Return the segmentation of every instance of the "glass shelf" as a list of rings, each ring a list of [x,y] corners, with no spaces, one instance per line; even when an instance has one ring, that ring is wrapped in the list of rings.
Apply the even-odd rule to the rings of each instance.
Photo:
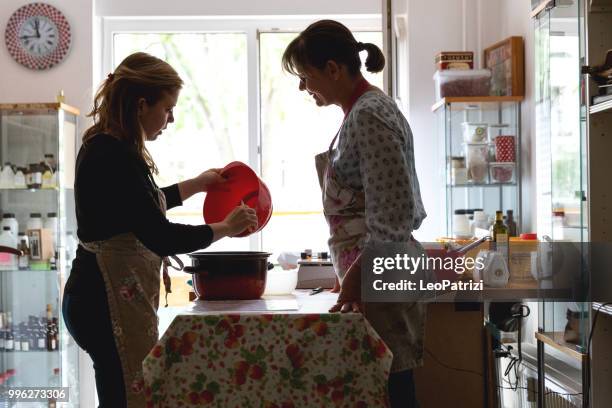
[[[50,191],[59,191],[59,187],[50,187],[48,188],[31,189],[29,188],[0,188],[0,192],[16,191],[25,192],[29,192]]]
[[[33,354],[43,354],[54,355],[59,356],[59,349],[51,351],[47,350],[40,350],[18,351],[12,351],[0,350],[0,355],[1,355],[5,358],[7,358],[13,356],[16,358],[21,358],[25,355]]]
[[[586,350],[582,346],[564,341],[564,332],[535,332],[536,339],[573,358],[581,362],[587,361],[588,355],[584,351]]]
[[[447,184],[448,187],[485,187],[483,188],[492,187],[498,187],[513,186],[517,186],[517,183],[470,183],[466,184]]]
[[[605,102],[599,103],[595,105],[590,106],[589,111],[591,114],[603,112],[611,113],[612,111],[612,100],[610,100]]]

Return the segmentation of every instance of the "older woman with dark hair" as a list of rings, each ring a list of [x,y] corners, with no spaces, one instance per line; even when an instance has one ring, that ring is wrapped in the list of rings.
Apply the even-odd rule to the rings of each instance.
[[[351,312],[362,312],[394,354],[389,383],[389,394],[392,407],[417,407],[412,370],[422,364],[425,315],[425,305],[420,303],[371,303],[360,300],[361,270],[360,255],[367,244],[375,242],[404,242],[416,252],[423,253],[423,248],[412,236],[413,230],[418,229],[426,215],[420,196],[419,184],[415,170],[412,133],[406,120],[392,99],[366,81],[360,71],[361,66],[360,51],[367,51],[366,70],[379,73],[384,68],[385,60],[381,50],[374,44],[358,42],[347,27],[335,21],[323,20],[309,26],[290,43],[284,53],[282,61],[285,70],[299,77],[299,89],[310,94],[318,106],[337,105],[343,109],[344,119],[328,150],[316,156],[316,166],[323,195],[324,213],[330,227],[329,247],[336,272],[341,283],[338,302],[330,311]]]

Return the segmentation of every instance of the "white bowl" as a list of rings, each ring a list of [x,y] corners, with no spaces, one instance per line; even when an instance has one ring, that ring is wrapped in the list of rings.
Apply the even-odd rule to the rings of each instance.
[[[284,270],[279,266],[275,266],[275,268],[267,272],[265,291],[263,295],[285,295],[290,294],[296,289],[298,277],[297,268],[288,270]]]

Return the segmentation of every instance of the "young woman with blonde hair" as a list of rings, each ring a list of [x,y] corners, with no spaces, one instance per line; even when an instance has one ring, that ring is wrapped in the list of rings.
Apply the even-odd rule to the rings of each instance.
[[[160,189],[152,177],[158,170],[144,142],[155,140],[174,119],[173,113],[183,82],[173,68],[165,62],[145,53],[135,53],[123,60],[113,73],[109,74],[96,95],[92,112],[94,123],[84,134],[76,165],[75,198],[79,245],[65,289],[62,310],[68,331],[93,360],[100,407],[145,407],[141,362],[158,339],[157,310],[159,302],[160,270],[164,257],[205,248],[218,239],[238,234],[257,225],[255,211],[245,206],[236,208],[223,222],[207,225],[186,225],[169,222],[164,214],[167,209],[177,206],[196,193],[206,191],[208,186],[225,180],[213,168],[191,179]],[[169,291],[169,279],[164,272],[164,283]]]

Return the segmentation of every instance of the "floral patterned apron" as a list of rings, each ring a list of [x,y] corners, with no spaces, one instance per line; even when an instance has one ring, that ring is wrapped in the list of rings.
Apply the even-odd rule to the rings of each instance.
[[[334,143],[340,133],[340,129],[330,144],[328,151],[315,155],[315,163],[321,189],[324,213],[330,229],[329,248],[334,268],[341,282],[350,267],[362,252],[367,236],[367,229],[365,219],[365,193],[342,184],[336,175],[332,165]],[[363,311],[366,318],[387,345],[394,355],[391,371],[395,372],[411,369],[422,365],[424,328],[426,313],[425,304],[412,302],[398,303],[383,303],[363,302]],[[422,246],[416,241],[409,242],[415,256],[423,252]],[[363,93],[367,91],[368,86],[362,86],[357,89],[352,101],[351,107]],[[345,120],[350,111],[345,114]]]
[[[125,233],[114,236],[107,240],[81,243],[85,249],[96,254],[96,259],[104,280],[115,342],[120,359],[126,391],[127,408],[145,408],[144,385],[142,370],[142,362],[158,340],[158,322],[157,311],[159,303],[160,269],[163,263],[164,267],[163,273],[166,295],[171,292],[167,268],[170,264],[168,260],[159,256],[144,246],[133,233]],[[163,192],[157,189],[159,205],[165,215],[166,201]]]

